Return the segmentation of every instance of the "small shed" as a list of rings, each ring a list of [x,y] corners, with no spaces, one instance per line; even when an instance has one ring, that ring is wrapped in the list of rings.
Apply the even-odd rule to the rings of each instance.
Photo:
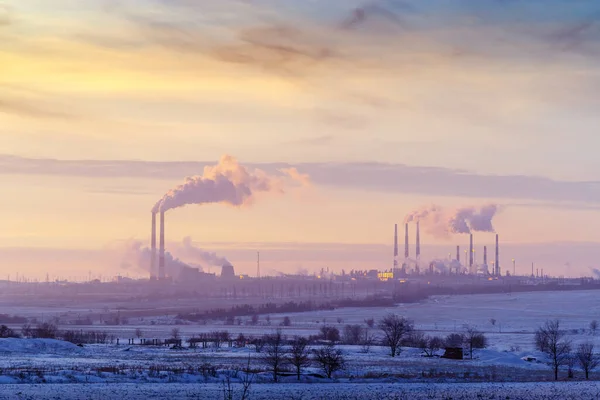
[[[441,358],[451,359],[458,360],[463,360],[463,349],[460,347],[447,347],[444,354]]]

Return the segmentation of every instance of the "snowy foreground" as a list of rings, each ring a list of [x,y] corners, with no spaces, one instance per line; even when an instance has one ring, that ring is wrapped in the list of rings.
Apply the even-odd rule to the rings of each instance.
[[[525,383],[485,384],[481,383],[463,384],[283,384],[259,384],[252,386],[249,397],[253,400],[270,400],[274,399],[305,400],[367,400],[371,399],[384,400],[423,400],[500,399],[505,400],[596,399],[600,398],[600,385],[596,383],[574,382],[561,382],[559,383]],[[82,385],[62,384],[29,385],[4,385],[0,391],[0,399],[59,399],[64,400],[87,399],[108,399],[125,398],[129,400],[156,399],[179,399],[214,400],[223,398],[222,387],[216,384],[88,384]],[[239,398],[239,388],[233,398]]]

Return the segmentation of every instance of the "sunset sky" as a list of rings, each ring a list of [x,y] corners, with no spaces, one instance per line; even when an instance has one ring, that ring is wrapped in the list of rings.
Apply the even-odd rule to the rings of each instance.
[[[591,245],[587,257],[557,254],[555,260],[547,260],[553,242],[599,242],[600,208],[600,2],[592,0],[321,0],[105,0],[0,0],[0,178],[3,188],[0,211],[0,275],[79,276],[140,272],[122,268],[119,246],[132,240],[149,241],[150,209],[164,193],[228,153],[243,165],[276,174],[279,168],[294,167],[311,177],[311,187],[293,187],[284,194],[258,196],[253,206],[239,209],[221,205],[188,206],[168,213],[168,241],[174,246],[190,235],[198,246],[230,258],[241,272],[254,273],[255,250],[263,251],[264,271],[370,268],[390,268],[393,223],[402,223],[407,213],[433,203],[447,208],[494,203],[502,206],[493,223],[504,243],[511,243],[520,263],[548,262],[548,271],[562,275],[565,263],[571,263],[577,274],[589,274],[589,267],[600,267],[600,252]],[[442,257],[469,239],[462,235],[446,240],[424,234],[430,257]],[[493,233],[481,233],[476,240],[492,244]]]

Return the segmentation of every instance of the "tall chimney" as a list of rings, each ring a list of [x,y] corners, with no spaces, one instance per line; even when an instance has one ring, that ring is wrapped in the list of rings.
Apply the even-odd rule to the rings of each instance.
[[[474,235],[470,234],[470,239],[469,256],[469,267],[472,267],[473,265],[473,236]]]
[[[456,259],[459,264],[460,264],[460,247],[458,244],[456,247]]]
[[[484,246],[483,263],[483,264],[487,266],[487,246]]]
[[[409,257],[409,236],[408,227],[408,223],[406,223],[405,226],[405,259],[408,259]]]
[[[420,257],[421,252],[420,249],[420,228],[419,221],[417,221],[416,226],[416,259],[418,260]]]
[[[499,238],[498,234],[496,234],[496,238],[495,257],[495,263],[496,275],[499,276],[500,276],[499,254]]]
[[[396,268],[398,267],[398,226],[399,225],[395,224],[394,237],[394,250],[393,267]]]
[[[156,212],[152,212],[152,216],[151,239],[151,267],[150,272],[151,278],[156,278],[157,274],[156,257]]]
[[[159,256],[159,279],[165,279],[165,223],[164,212],[160,212],[160,235],[159,239],[160,243]]]

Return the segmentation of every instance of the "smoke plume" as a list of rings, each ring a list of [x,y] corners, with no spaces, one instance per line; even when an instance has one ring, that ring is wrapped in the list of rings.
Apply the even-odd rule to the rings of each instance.
[[[443,238],[447,238],[453,234],[469,234],[473,232],[495,232],[492,221],[500,207],[495,204],[489,204],[480,207],[472,206],[462,207],[450,211],[436,205],[432,205],[409,213],[405,218],[405,223],[416,222],[420,222],[420,226],[433,236]]]
[[[185,237],[183,240],[183,244],[180,251],[183,258],[195,261],[201,261],[212,266],[220,266],[232,264],[224,257],[221,257],[216,254],[217,253],[205,251],[198,247],[194,246],[193,242],[191,237]]]
[[[282,176],[274,176],[258,169],[251,171],[239,164],[236,159],[224,154],[217,165],[205,167],[203,175],[186,178],[184,183],[171,190],[153,206],[153,212],[163,212],[190,204],[223,203],[238,207],[252,204],[255,194],[259,192],[265,192],[284,193],[285,177],[304,185],[308,183],[308,176],[301,174],[296,170],[289,169],[281,170]]]
[[[150,273],[151,267],[151,249],[145,246],[141,241],[133,240],[128,240],[119,250],[121,253],[121,268],[126,269],[134,269],[138,271],[144,271]],[[168,276],[178,276],[181,270],[185,267],[189,267],[189,265],[174,256],[169,252],[165,252],[165,271]]]

